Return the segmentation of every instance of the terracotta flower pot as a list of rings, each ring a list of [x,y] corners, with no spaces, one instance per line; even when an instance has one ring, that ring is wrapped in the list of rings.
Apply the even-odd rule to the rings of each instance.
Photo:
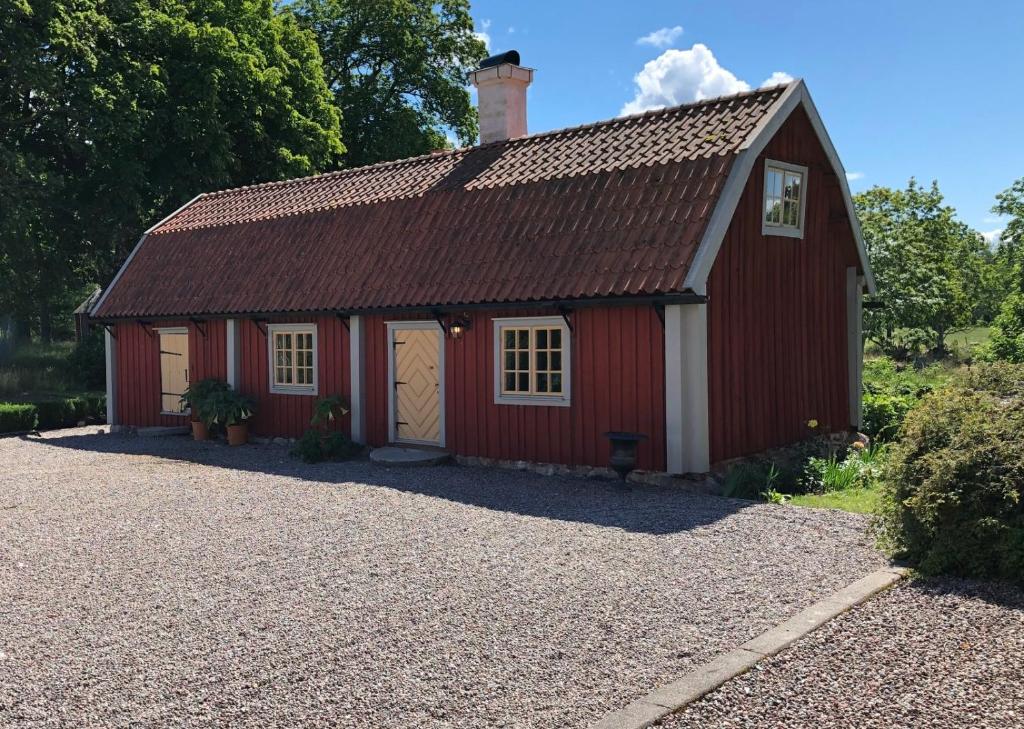
[[[209,431],[207,425],[201,421],[195,420],[191,422],[191,423],[194,440],[201,441],[209,438]]]
[[[230,446],[240,446],[246,444],[248,440],[248,426],[246,422],[241,424],[231,425],[227,426],[227,438]]]

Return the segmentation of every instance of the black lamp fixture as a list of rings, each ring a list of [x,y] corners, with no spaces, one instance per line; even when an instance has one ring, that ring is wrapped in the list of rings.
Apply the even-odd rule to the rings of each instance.
[[[471,328],[471,320],[467,315],[463,315],[460,317],[455,317],[449,320],[447,330],[449,336],[455,339],[459,339],[465,331]]]

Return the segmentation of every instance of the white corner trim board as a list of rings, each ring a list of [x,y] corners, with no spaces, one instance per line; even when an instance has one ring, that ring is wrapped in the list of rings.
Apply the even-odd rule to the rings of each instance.
[[[241,365],[240,356],[241,352],[240,339],[240,332],[237,319],[228,319],[226,323],[226,363],[227,383],[233,389],[238,389],[240,381]]]
[[[670,305],[665,307],[666,449],[666,469],[669,474],[707,473],[710,469],[707,327],[707,304],[690,304],[686,305]]]
[[[362,316],[354,315],[349,318],[350,389],[350,403],[351,437],[353,442],[365,444],[365,382],[364,329],[364,320]]]
[[[117,395],[116,391],[117,383],[117,341],[109,330],[105,330],[105,355],[106,377],[106,401],[107,423],[111,425],[117,425]]]
[[[845,171],[803,80],[797,80],[790,84],[740,146],[732,167],[682,287],[698,294],[705,294],[709,275],[750,175],[759,156],[796,107],[801,105],[809,118],[820,142],[830,161],[841,191],[864,275],[866,289],[869,294],[875,293],[875,284],[862,235],[847,182]]]

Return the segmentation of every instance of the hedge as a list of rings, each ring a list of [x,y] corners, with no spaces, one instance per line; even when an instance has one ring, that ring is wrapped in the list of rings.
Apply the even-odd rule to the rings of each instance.
[[[926,573],[1002,579],[1024,585],[1024,365],[989,365],[976,368],[961,381],[950,383],[940,391],[926,396],[907,416],[900,441],[892,447],[885,472],[880,513],[875,524],[883,545],[896,557],[906,559]]]
[[[52,398],[26,403],[0,403],[0,433],[21,432],[35,429],[46,430],[73,426],[84,420],[104,418],[105,412],[105,396],[77,396],[65,398]]]
[[[8,433],[28,431],[35,429],[37,421],[37,411],[35,406],[31,404],[0,403],[0,433]]]

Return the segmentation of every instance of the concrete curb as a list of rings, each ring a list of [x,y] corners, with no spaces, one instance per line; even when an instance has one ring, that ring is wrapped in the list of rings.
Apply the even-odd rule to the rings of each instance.
[[[905,576],[909,570],[898,567],[887,567],[872,573],[818,602],[746,643],[700,666],[673,682],[660,687],[622,709],[609,713],[592,725],[593,729],[644,729],[716,689],[731,679],[744,673],[764,658],[776,655],[825,623],[893,585]]]

